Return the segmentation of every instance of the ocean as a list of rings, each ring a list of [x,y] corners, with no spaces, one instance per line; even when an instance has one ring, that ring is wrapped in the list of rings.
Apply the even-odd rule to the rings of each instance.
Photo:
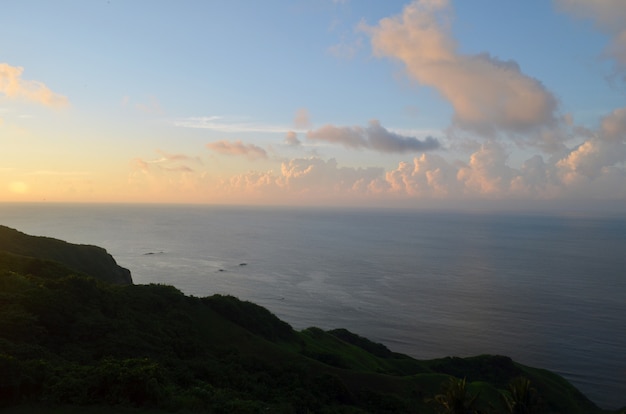
[[[344,328],[384,344],[392,350],[421,359],[501,353],[527,365],[549,369],[563,375],[599,406],[611,409],[626,405],[626,215],[465,213],[427,211],[201,206],[70,204],[0,204],[0,223],[29,234],[49,236],[75,243],[102,245],[123,266],[131,270],[135,284],[168,283],[191,295],[230,294],[262,305],[299,330],[313,325],[325,329]]]

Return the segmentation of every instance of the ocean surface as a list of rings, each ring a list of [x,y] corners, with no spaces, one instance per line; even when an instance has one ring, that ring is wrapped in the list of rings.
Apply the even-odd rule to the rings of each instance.
[[[125,205],[67,205],[43,204],[0,204],[0,223],[30,234],[54,237],[75,243],[102,245],[123,266],[130,269],[135,283],[168,283],[191,295],[231,294],[264,306],[297,329],[313,326],[329,329],[342,327],[386,345],[391,349],[420,359],[500,353],[528,365],[549,369],[563,375],[602,408],[615,408],[626,405],[626,215],[542,214],[511,214],[312,209]]]

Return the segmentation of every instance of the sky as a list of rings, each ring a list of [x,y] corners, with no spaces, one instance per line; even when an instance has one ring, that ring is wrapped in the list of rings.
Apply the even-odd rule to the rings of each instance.
[[[358,0],[178,1],[65,0],[53,1],[4,1],[0,21],[0,202],[111,202],[353,206],[420,208],[490,207],[527,208],[551,205],[566,208],[626,208],[626,0],[533,0],[529,1],[457,0],[373,1]]]

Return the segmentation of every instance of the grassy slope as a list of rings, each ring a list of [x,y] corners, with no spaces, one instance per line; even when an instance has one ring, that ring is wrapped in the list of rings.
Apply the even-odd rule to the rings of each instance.
[[[344,330],[326,331],[315,328],[297,332],[262,307],[227,296],[189,297],[172,287],[160,285],[111,285],[87,276],[69,276],[78,273],[60,263],[0,252],[0,373],[0,405],[11,406],[12,412],[55,412],[59,406],[112,405],[131,413],[131,407],[160,411],[258,412],[264,410],[281,412],[434,412],[424,399],[439,393],[441,385],[450,375],[468,379],[472,391],[481,393],[482,404],[502,410],[500,392],[512,378],[521,374],[531,379],[544,401],[543,412],[590,413],[601,412],[564,379],[547,371],[522,366],[505,357],[448,358],[430,361],[417,361]]]
[[[117,265],[113,257],[100,247],[87,245],[78,245],[51,238],[31,236],[5,226],[0,225],[0,250],[20,255],[32,257],[64,264],[78,272],[117,284],[132,284],[132,279],[129,271]]]

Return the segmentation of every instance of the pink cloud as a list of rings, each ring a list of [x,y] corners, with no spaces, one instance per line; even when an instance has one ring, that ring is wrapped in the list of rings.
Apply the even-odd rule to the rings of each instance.
[[[370,35],[374,53],[380,57],[389,57],[403,63],[409,75],[423,85],[434,87],[454,107],[454,123],[461,128],[483,134],[492,135],[499,132],[515,133],[526,132],[554,124],[557,100],[539,81],[524,74],[516,62],[501,60],[488,54],[466,55],[459,53],[451,31],[451,7],[447,0],[423,0],[410,3],[400,16],[382,19],[377,26],[364,28]]]
[[[41,104],[47,106],[55,108],[65,107],[69,105],[69,101],[67,97],[58,94],[53,92],[42,82],[22,79],[22,74],[24,70],[22,67],[15,67],[5,63],[0,63],[0,93],[1,93],[12,99],[20,99]]]
[[[207,144],[207,147],[213,151],[221,154],[230,155],[243,155],[252,160],[256,159],[267,158],[267,153],[264,149],[253,144],[244,144],[239,140],[232,142],[225,140],[219,141]]]
[[[293,146],[297,146],[301,144],[300,140],[299,140],[296,132],[292,131],[288,131],[285,137],[285,141],[288,145]]]

